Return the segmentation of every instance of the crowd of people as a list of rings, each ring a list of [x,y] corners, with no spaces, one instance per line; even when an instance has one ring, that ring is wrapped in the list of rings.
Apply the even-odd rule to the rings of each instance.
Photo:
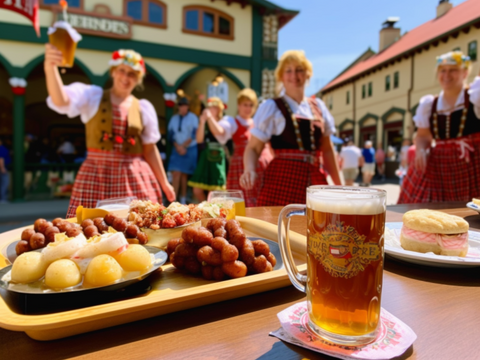
[[[237,116],[224,115],[225,105],[219,97],[209,97],[198,117],[192,110],[189,98],[183,94],[177,98],[177,113],[169,120],[167,141],[172,146],[167,169],[171,176],[171,184],[156,144],[161,137],[155,110],[149,101],[136,99],[131,92],[141,84],[145,73],[145,66],[141,55],[132,50],[117,50],[109,62],[112,87],[106,90],[94,85],[75,83],[65,86],[57,70],[63,55],[53,46],[47,43],[44,67],[49,96],[46,103],[52,110],[70,117],[80,116],[86,128],[86,145],[83,151],[86,155],[75,181],[67,217],[74,216],[77,205],[94,207],[98,199],[133,196],[143,199],[187,202],[188,187],[192,187],[193,201],[204,201],[211,190],[233,189],[243,191],[247,207],[283,205],[291,203],[305,203],[307,185],[327,184],[327,174],[335,185],[354,185],[361,171],[360,186],[370,186],[375,173],[383,181],[386,175],[385,163],[389,160],[397,160],[400,165],[396,173],[400,179],[401,189],[399,203],[467,200],[480,195],[480,184],[474,176],[480,173],[480,156],[476,153],[480,140],[480,77],[468,87],[465,82],[470,70],[470,60],[460,52],[451,52],[438,57],[436,67],[437,77],[443,91],[437,96],[429,95],[422,98],[414,119],[417,131],[413,139],[405,139],[398,153],[390,144],[385,150],[380,143],[375,149],[371,140],[365,140],[362,150],[354,145],[353,139],[346,138],[338,155],[330,136],[335,133],[334,119],[321,99],[305,96],[305,87],[312,75],[312,66],[303,51],[289,50],[282,55],[275,71],[278,97],[258,103],[256,92],[245,88],[237,95]],[[54,151],[48,150],[46,159],[53,157],[66,162],[73,162],[79,152],[68,138]],[[0,202],[5,199],[5,170],[10,161],[0,141]],[[233,141],[233,153],[224,145]],[[48,148],[48,142],[39,144],[38,149]]]

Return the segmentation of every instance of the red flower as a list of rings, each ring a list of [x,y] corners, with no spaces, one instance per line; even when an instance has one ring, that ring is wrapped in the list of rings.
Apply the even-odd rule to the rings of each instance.
[[[136,142],[134,138],[132,137],[131,136],[128,140],[129,143],[133,146],[135,146]]]
[[[103,136],[103,141],[107,141],[111,138],[110,137],[108,133],[104,133]]]
[[[171,108],[175,106],[175,102],[171,100],[166,100],[165,103],[166,107],[167,107]]]
[[[121,57],[118,51],[114,51],[112,55],[112,59],[115,60],[120,58]]]
[[[121,136],[117,135],[116,135],[114,139],[116,143],[121,144],[125,141],[124,140]]]

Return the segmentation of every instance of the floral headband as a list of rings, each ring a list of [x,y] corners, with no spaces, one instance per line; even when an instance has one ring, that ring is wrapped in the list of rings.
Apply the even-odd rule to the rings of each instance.
[[[462,67],[463,68],[467,68],[470,66],[471,62],[470,57],[465,55],[460,51],[452,51],[454,52],[449,52],[445,54],[441,55],[436,58],[437,66],[437,67],[441,65],[457,65]]]
[[[109,62],[109,66],[117,66],[123,64],[129,66],[133,69],[142,73],[145,74],[146,70],[144,60],[140,54],[132,50],[127,50],[121,49],[113,52],[112,57]]]
[[[212,97],[207,100],[207,107],[215,106],[220,108],[220,109],[222,112],[225,108],[226,110],[226,105],[224,104],[220,98],[216,97]]]

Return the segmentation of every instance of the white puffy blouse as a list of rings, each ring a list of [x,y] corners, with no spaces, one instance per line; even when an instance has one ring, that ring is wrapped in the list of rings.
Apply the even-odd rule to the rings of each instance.
[[[285,127],[286,122],[282,113],[278,108],[274,100],[272,99],[268,99],[260,105],[254,117],[254,127],[251,131],[251,134],[263,142],[268,142],[273,135],[281,135]],[[314,119],[309,103],[305,97],[300,104],[285,94],[283,96],[290,107],[294,115],[301,118]],[[325,131],[324,136],[329,136],[335,133],[335,125],[333,116],[331,115],[323,101],[317,98],[316,100],[325,121]]]
[[[66,115],[71,118],[80,116],[82,122],[85,124],[97,113],[103,93],[103,89],[95,85],[89,85],[77,82],[63,87],[70,100],[69,106],[56,106],[49,95],[47,99],[47,106],[58,113]],[[147,99],[141,99],[139,102],[143,126],[143,130],[140,136],[143,144],[155,144],[160,140],[161,136],[159,130],[157,114],[152,104]]]
[[[219,121],[219,125],[224,129],[224,134],[215,136],[220,143],[224,145],[231,139],[238,129],[238,126],[234,118],[230,116],[225,116]],[[249,127],[249,122],[238,115],[236,117],[242,126]]]
[[[435,97],[434,95],[426,95],[421,98],[415,115],[413,119],[418,128],[429,128],[430,126],[429,119],[431,115],[432,108]],[[465,100],[464,91],[461,91],[456,101],[454,109],[447,109],[448,106],[443,102],[443,92],[442,90],[438,96],[437,109],[438,114],[447,115],[455,111],[463,109]],[[480,77],[476,76],[468,91],[470,101],[474,106],[475,115],[480,119]]]

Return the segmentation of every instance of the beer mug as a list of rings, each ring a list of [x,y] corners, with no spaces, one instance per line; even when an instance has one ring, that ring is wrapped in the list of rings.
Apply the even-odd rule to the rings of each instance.
[[[48,30],[49,39],[49,43],[53,45],[62,52],[62,62],[61,67],[66,67],[71,68],[74,64],[75,53],[78,41],[82,39],[81,35],[66,21],[57,21]]]
[[[283,261],[290,279],[297,289],[307,294],[308,312],[308,325],[314,333],[331,342],[351,346],[367,344],[374,341],[378,333],[380,320],[384,254],[384,234],[386,211],[386,192],[378,189],[321,185],[308,187],[306,205],[291,204],[283,208],[279,216],[278,238]],[[289,242],[289,228],[290,218],[296,215],[307,216],[307,276],[300,274],[294,263]]]
[[[210,202],[221,201],[222,199],[231,200],[234,202],[235,208],[235,214],[238,216],[245,216],[246,212],[245,201],[244,196],[242,190],[219,190],[217,191],[211,191],[208,195],[208,201]]]

